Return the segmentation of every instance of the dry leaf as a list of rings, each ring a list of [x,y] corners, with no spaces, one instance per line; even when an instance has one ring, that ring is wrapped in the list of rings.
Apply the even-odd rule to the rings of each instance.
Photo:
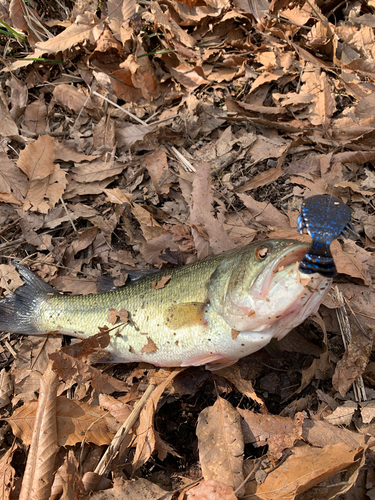
[[[55,372],[53,372],[50,364],[47,368],[41,381],[40,388],[40,394],[38,402],[34,403],[35,411],[34,418],[26,424],[30,426],[26,432],[32,432],[32,436],[19,499],[26,500],[33,498],[40,500],[48,500],[50,496],[55,463],[55,459],[58,449],[57,426],[56,410],[58,378]]]
[[[152,283],[152,287],[157,290],[160,289],[164,288],[166,284],[170,281],[172,276],[170,275],[166,275],[168,276],[163,276],[158,282],[154,281]]]
[[[236,490],[243,482],[243,461],[244,445],[240,417],[238,413],[228,401],[219,397],[214,406],[204,409],[200,414],[198,420],[197,431],[199,454],[203,477],[207,480],[213,480],[223,482]]]
[[[12,445],[3,455],[0,460],[0,473],[1,495],[1,500],[9,500],[11,493],[14,481],[15,471],[11,464],[13,457],[14,453],[17,449],[17,445],[15,440]]]
[[[10,114],[7,104],[5,96],[0,88],[0,135],[4,137],[10,137],[18,135],[18,128]]]
[[[341,360],[337,363],[332,380],[333,387],[343,396],[344,396],[354,382],[365,370],[370,357],[373,343],[372,339],[367,338],[363,333],[356,328],[353,328],[351,334],[352,334],[350,342]]]
[[[51,493],[49,500],[68,499],[75,499],[84,500],[88,499],[79,469],[79,465],[77,459],[75,458],[73,450],[69,450],[65,457],[64,462],[55,475]]]
[[[133,470],[139,469],[151,456],[156,448],[156,439],[154,425],[154,419],[157,406],[160,399],[164,391],[172,381],[185,368],[176,368],[166,377],[164,381],[160,383],[152,393],[147,402],[140,415],[139,422],[139,426],[137,429],[136,451],[133,460]]]
[[[98,369],[68,355],[61,352],[57,352],[50,355],[50,358],[53,363],[53,368],[66,383],[70,385],[77,383],[81,385],[84,385],[89,382],[99,393],[110,394],[114,392],[128,392],[128,386],[123,382],[102,372]]]
[[[236,389],[249,398],[257,402],[261,407],[265,405],[262,399],[258,397],[254,390],[252,385],[251,380],[247,380],[242,377],[239,365],[235,364],[228,367],[223,368],[215,371],[215,375],[218,375],[223,377],[230,381],[236,388]]]
[[[344,443],[331,446],[329,445],[322,448],[315,448],[307,446],[298,447],[294,448],[293,455],[289,457],[274,471],[269,474],[266,479],[256,490],[256,495],[263,500],[279,500],[282,498],[286,500],[290,500],[294,499],[296,495],[300,494],[354,463],[358,454],[363,452],[362,448],[353,449]]]
[[[337,408],[329,415],[322,418],[333,425],[342,426],[349,426],[352,420],[354,414],[358,407],[357,403],[353,401],[347,401],[342,405]]]
[[[0,153],[1,170],[0,171],[0,201],[5,202],[18,204],[22,203],[26,194],[28,181],[26,177],[22,172],[4,153]]]
[[[108,444],[112,441],[113,435],[108,428],[105,417],[106,413],[97,406],[59,396],[57,399],[56,416],[57,426],[57,444],[60,446],[70,446],[83,441],[90,442],[99,445]],[[30,445],[32,440],[32,430],[34,426],[38,405],[38,401],[31,401],[16,409],[8,421],[12,428],[15,435],[21,439],[25,445]]]
[[[140,499],[145,500],[155,500],[159,498],[165,500],[172,500],[173,493],[168,493],[157,485],[145,479],[141,478],[134,480],[125,480],[119,477],[114,479],[113,488],[105,490],[105,499],[102,492],[95,493],[89,498],[93,500],[128,500],[132,499],[136,500]]]
[[[290,229],[288,218],[282,214],[274,207],[270,203],[262,202],[258,202],[254,200],[251,196],[243,194],[238,194],[238,196],[244,204],[250,211],[256,221],[264,225],[274,227],[279,227],[285,229]]]
[[[121,424],[126,421],[132,411],[130,407],[126,404],[111,396],[104,394],[100,394],[99,399],[99,403],[101,407],[109,411],[114,418]]]
[[[0,373],[0,408],[2,408],[10,403],[10,399],[9,398],[13,393],[13,380],[11,376],[10,372],[7,372],[4,367]]]
[[[141,353],[151,353],[156,352],[158,348],[154,341],[151,338],[147,336],[147,344],[144,345],[141,350]]]
[[[188,491],[186,496],[187,500],[236,500],[236,496],[233,491],[232,487],[224,483],[213,480],[205,480],[198,485],[194,487]]]
[[[194,227],[192,232],[196,248],[198,248],[202,237],[199,231],[199,225],[208,234],[209,244],[214,254],[218,254],[226,250],[233,248],[233,245],[219,220],[215,218],[211,212],[212,208],[213,198],[211,190],[211,179],[210,175],[211,167],[209,163],[202,163],[196,166],[196,173],[194,178],[190,209],[190,220]],[[198,253],[198,257],[201,258],[208,256],[205,250],[204,252]]]
[[[162,149],[158,149],[153,152],[143,157],[144,164],[150,176],[154,187],[157,192],[161,194],[167,194],[172,183],[164,182],[165,174],[169,171],[168,167],[167,156],[165,152]]]
[[[19,287],[24,284],[21,278],[16,269],[13,265],[1,264],[0,267],[0,284],[1,288],[5,291],[4,294],[6,295],[9,293],[15,291]]]
[[[28,176],[30,182],[43,179],[50,176],[54,171],[55,149],[54,140],[51,136],[45,135],[39,137],[36,141],[28,145],[24,150],[20,152],[18,163],[19,168]]]
[[[302,371],[302,377],[300,389],[296,390],[296,394],[301,393],[304,388],[313,380],[316,378],[319,379],[326,379],[332,376],[333,365],[330,359],[330,356],[326,345],[324,345],[323,351],[319,358],[314,359],[311,365],[307,368]]]

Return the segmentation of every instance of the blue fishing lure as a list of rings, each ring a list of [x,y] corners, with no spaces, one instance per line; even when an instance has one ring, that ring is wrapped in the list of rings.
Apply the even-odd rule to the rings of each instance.
[[[301,214],[297,221],[299,233],[303,234],[304,230],[312,237],[312,244],[299,266],[300,271],[307,274],[319,273],[323,276],[332,277],[336,275],[337,271],[330,249],[330,244],[341,235],[347,238],[351,236],[358,238],[353,226],[350,222],[351,218],[350,208],[339,199],[328,195],[317,195],[306,199],[303,203],[301,209]]]

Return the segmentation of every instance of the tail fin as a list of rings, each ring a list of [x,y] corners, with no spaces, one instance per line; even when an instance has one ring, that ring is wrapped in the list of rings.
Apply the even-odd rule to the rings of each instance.
[[[38,330],[34,321],[38,318],[37,313],[38,307],[42,301],[52,294],[57,294],[59,293],[25,267],[17,263],[11,262],[17,269],[25,283],[14,292],[6,296],[0,303],[0,331],[38,335],[45,333]]]
[[[317,273],[323,276],[328,277],[333,277],[337,275],[337,270],[331,253],[329,247],[325,244],[320,244],[320,242],[313,242],[312,246],[309,249],[308,253],[304,257],[301,262],[299,266],[300,271],[306,274],[310,274]]]

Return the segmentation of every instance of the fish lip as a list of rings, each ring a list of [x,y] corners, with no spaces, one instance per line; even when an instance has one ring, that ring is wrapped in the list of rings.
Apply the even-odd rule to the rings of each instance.
[[[310,246],[308,243],[298,242],[292,244],[284,250],[281,254],[273,263],[263,276],[262,280],[258,287],[253,291],[254,298],[259,299],[263,299],[267,294],[271,282],[278,269],[283,266],[284,267],[297,262],[300,262],[306,254]],[[296,248],[295,245],[299,245]],[[259,275],[257,279],[259,279]]]

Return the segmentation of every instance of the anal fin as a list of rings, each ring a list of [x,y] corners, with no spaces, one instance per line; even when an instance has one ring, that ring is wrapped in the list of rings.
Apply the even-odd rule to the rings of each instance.
[[[236,360],[226,358],[221,354],[203,354],[205,355],[198,356],[185,362],[181,364],[182,367],[187,366],[200,366],[205,365],[205,369],[212,371],[227,367],[234,364],[239,360],[235,359]]]

